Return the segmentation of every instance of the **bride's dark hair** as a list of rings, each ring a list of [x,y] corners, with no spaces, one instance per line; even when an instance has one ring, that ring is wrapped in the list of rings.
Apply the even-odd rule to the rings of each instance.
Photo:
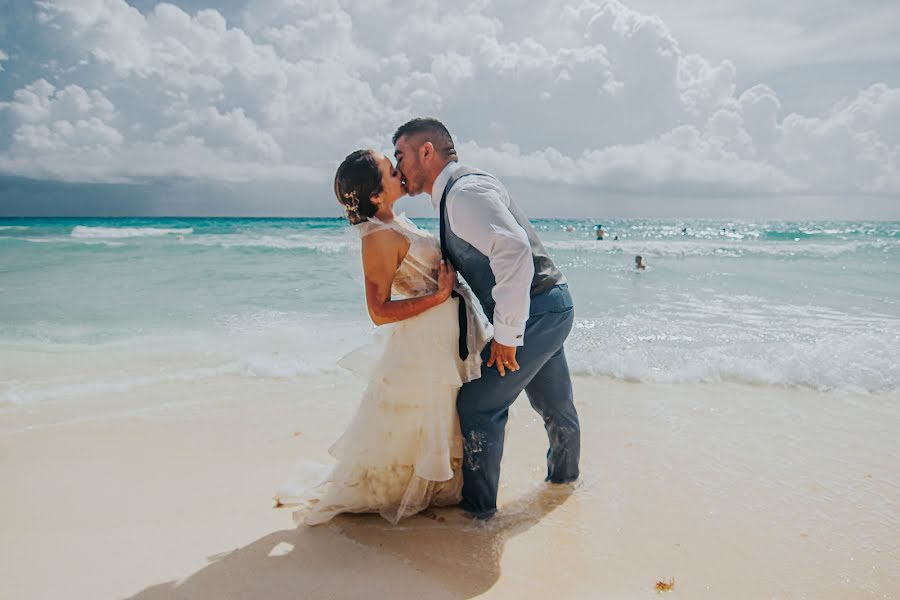
[[[334,191],[338,201],[344,208],[349,222],[354,225],[366,221],[377,212],[377,206],[371,202],[371,197],[383,192],[382,176],[372,150],[357,150],[347,156],[337,169],[334,182]]]

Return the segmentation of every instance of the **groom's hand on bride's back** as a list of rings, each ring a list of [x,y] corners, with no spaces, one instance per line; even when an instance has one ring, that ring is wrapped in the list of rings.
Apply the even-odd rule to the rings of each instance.
[[[519,370],[519,366],[516,360],[516,346],[505,346],[492,339],[490,356],[487,363],[488,367],[496,366],[501,376],[505,376],[507,371],[513,372]]]

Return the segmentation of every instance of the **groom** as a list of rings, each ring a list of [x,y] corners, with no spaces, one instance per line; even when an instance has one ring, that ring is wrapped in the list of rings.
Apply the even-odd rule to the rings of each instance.
[[[471,287],[494,326],[494,340],[483,351],[482,377],[464,384],[458,395],[457,406],[464,445],[462,508],[480,519],[490,519],[495,513],[505,429],[509,407],[524,389],[532,406],[543,419],[549,439],[547,482],[564,483],[576,480],[579,473],[580,431],[563,344],[573,325],[574,309],[565,278],[553,263],[531,225],[499,180],[485,172],[459,165],[452,138],[443,123],[431,118],[416,118],[399,127],[393,137],[397,167],[408,195],[428,192],[441,220],[441,244],[444,254]]]

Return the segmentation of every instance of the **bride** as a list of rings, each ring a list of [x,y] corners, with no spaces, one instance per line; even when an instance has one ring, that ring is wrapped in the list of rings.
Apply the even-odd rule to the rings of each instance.
[[[440,244],[431,234],[416,227],[405,215],[394,215],[393,204],[406,194],[399,173],[387,157],[370,149],[352,152],[337,169],[333,191],[360,235],[367,307],[372,321],[379,326],[380,347],[357,412],[347,429],[328,451],[337,461],[326,479],[307,493],[278,492],[275,506],[299,505],[293,519],[308,525],[322,524],[342,512],[378,512],[392,524],[429,506],[457,505],[461,498],[462,478],[460,468],[463,452],[456,407],[456,394],[463,383],[480,377],[481,350],[491,337],[490,326],[468,287],[457,281],[456,272],[441,260]],[[459,302],[466,302],[466,360],[460,359]],[[341,364],[357,371],[367,359],[365,349],[345,357]],[[296,488],[289,481],[283,489]]]

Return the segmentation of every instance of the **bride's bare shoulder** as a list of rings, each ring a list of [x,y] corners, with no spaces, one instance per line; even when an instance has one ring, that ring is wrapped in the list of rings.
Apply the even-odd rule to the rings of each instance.
[[[384,226],[373,230],[362,237],[362,241],[363,245],[374,246],[409,246],[409,240],[402,232],[395,228],[388,226]]]
[[[389,227],[384,227],[371,232],[362,238],[362,246],[363,258],[378,258],[400,260],[405,256],[409,249],[410,245],[410,240],[400,232],[393,228]]]

